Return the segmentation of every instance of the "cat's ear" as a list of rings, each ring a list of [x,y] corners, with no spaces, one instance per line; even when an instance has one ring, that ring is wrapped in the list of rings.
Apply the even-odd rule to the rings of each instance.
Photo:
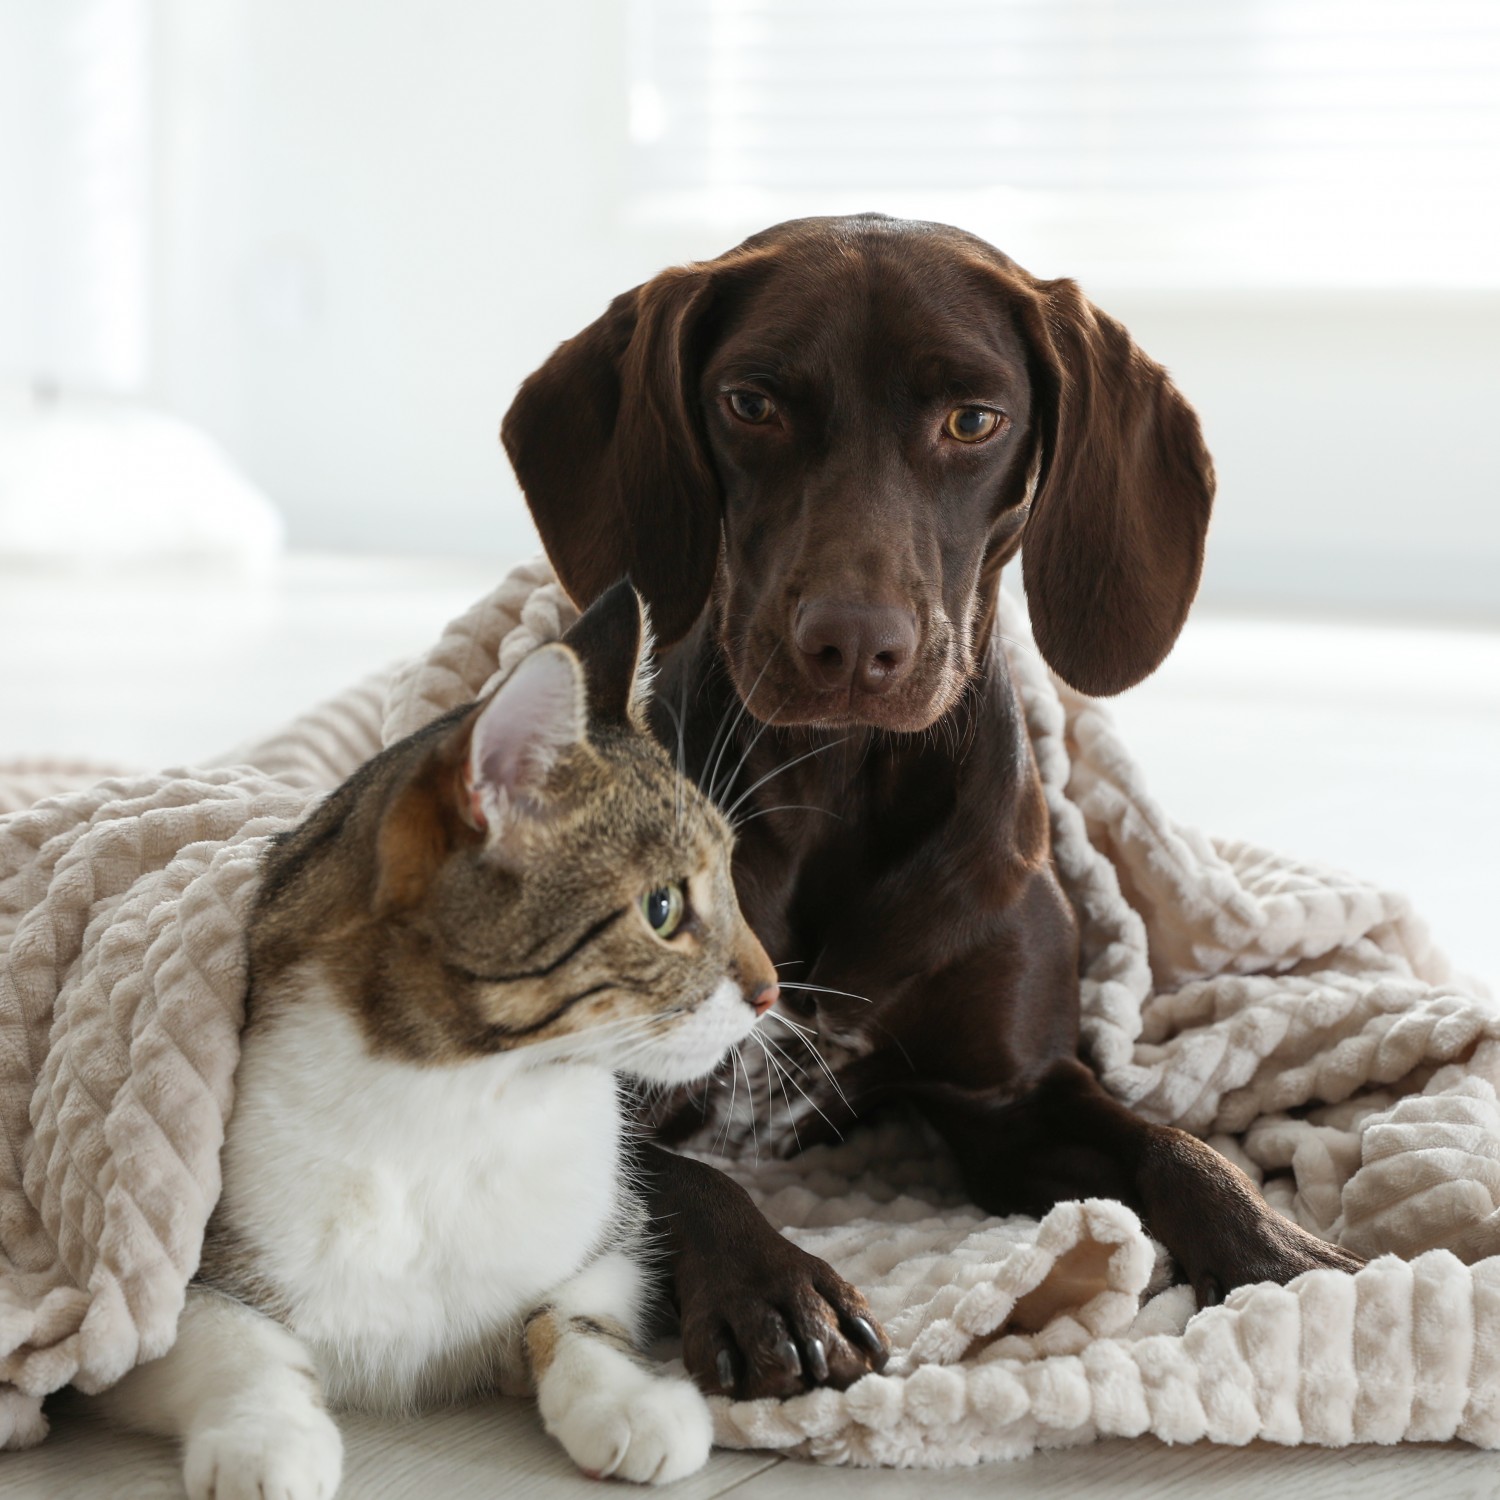
[[[546,815],[546,778],[561,756],[586,741],[587,713],[583,668],[571,650],[554,642],[527,655],[490,698],[464,717],[393,799],[382,816],[378,838],[373,908],[379,917],[420,903],[436,871],[454,848],[482,838],[492,853],[502,853],[507,835],[524,820]]]
[[[589,713],[593,721],[624,724],[637,729],[645,728],[651,681],[654,675],[652,634],[647,606],[628,579],[622,578],[600,594],[561,639],[577,654],[585,672]]]
[[[559,757],[585,740],[588,718],[584,672],[579,660],[569,648],[554,643],[537,649],[524,658],[472,721],[463,773],[467,821],[494,838],[517,816],[537,815],[542,809],[544,783]]]

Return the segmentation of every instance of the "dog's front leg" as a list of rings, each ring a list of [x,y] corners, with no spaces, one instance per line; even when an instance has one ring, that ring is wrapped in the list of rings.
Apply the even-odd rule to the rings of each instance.
[[[1364,1263],[1357,1255],[1321,1240],[1270,1208],[1244,1173],[1205,1143],[1183,1131],[1145,1121],[1106,1093],[1094,1074],[1080,1060],[1060,1059],[1042,1072],[1028,1090],[1001,1106],[953,1091],[933,1090],[923,1102],[934,1123],[954,1148],[975,1201],[990,1211],[1041,1214],[1058,1201],[1096,1196],[1118,1198],[1139,1212],[1149,1232],[1165,1245],[1203,1306],[1216,1302],[1236,1286],[1264,1281],[1284,1283],[1305,1270],[1328,1268],[1352,1271]]]
[[[740,1186],[715,1169],[653,1145],[641,1150],[640,1161],[653,1223],[669,1253],[672,1291],[679,1312],[686,1369],[706,1392],[747,1399],[790,1396],[818,1384],[840,1389],[886,1364],[890,1347],[862,1294],[820,1259],[798,1248],[773,1229]]]

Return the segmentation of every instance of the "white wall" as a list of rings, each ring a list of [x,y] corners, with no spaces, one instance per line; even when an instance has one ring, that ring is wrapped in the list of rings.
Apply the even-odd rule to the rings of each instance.
[[[420,6],[349,0],[176,0],[161,41],[175,82],[170,115],[167,245],[162,274],[160,398],[213,429],[287,514],[293,544],[392,551],[511,552],[533,545],[497,441],[498,421],[519,379],[629,276],[652,268],[626,265],[604,235],[618,169],[613,120],[621,106],[613,6],[594,0],[565,5]]]
[[[496,439],[498,420],[520,378],[618,291],[669,262],[716,252],[738,237],[728,229],[632,227],[623,198],[623,8],[612,0],[423,6],[362,0],[162,0],[157,74],[165,79],[156,388],[161,399],[215,431],[287,514],[293,544],[403,552],[516,554],[533,543]],[[1205,596],[1227,601],[1500,613],[1500,450],[1491,437],[1500,400],[1500,294],[1180,294],[1088,288],[1170,367],[1203,414],[1222,480]]]
[[[1495,441],[1500,400],[1500,293],[1325,293],[1166,297],[1121,293],[1108,304],[1152,355],[1166,364],[1201,414],[1221,483],[1202,597],[1224,603],[1500,618],[1500,444]]]

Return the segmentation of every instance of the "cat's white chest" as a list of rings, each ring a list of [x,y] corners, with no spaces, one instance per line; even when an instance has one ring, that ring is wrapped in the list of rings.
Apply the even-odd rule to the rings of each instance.
[[[294,1330],[310,1344],[335,1399],[374,1406],[459,1393],[512,1340],[518,1321],[585,1263],[613,1224],[618,1207],[621,1119],[614,1078],[603,1069],[575,1064],[529,1067],[518,1053],[442,1069],[370,1058],[352,1016],[310,994],[263,1030],[248,1035],[224,1155],[224,1213],[236,1237],[254,1246],[256,1275],[274,1289]]]

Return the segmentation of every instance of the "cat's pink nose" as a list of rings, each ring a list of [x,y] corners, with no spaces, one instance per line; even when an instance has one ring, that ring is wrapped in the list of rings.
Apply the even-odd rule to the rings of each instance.
[[[749,995],[748,999],[757,1016],[764,1015],[776,1002],[779,997],[779,986],[775,983],[760,985]]]

